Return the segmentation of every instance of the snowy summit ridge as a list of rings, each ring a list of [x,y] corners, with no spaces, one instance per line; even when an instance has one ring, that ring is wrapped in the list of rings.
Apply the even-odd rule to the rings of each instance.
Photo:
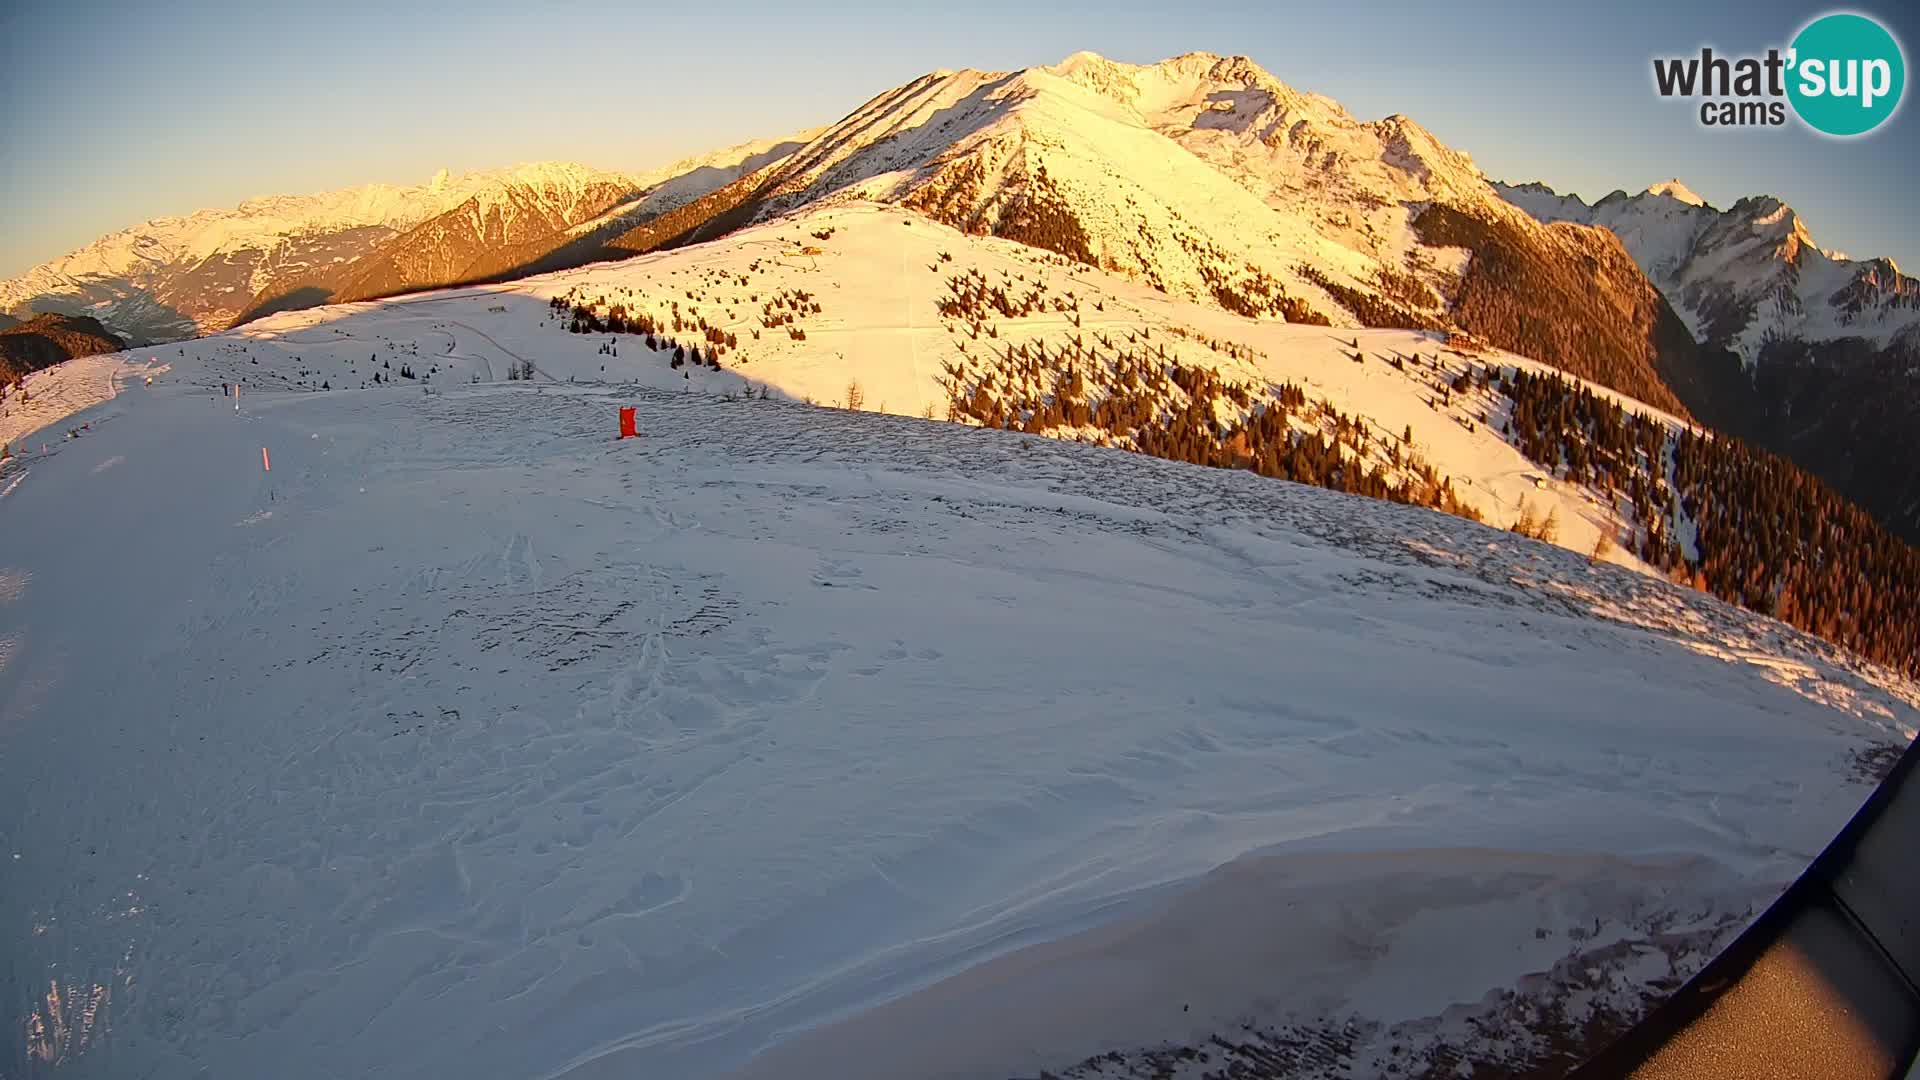
[[[1648,195],[1663,195],[1694,206],[1706,206],[1705,200],[1694,192],[1678,179],[1675,178],[1651,185],[1645,190]]]
[[[623,201],[654,194],[656,206],[676,205],[732,178],[741,160],[766,152],[770,144],[750,144],[681,162],[681,169],[626,173],[549,160],[457,174],[443,167],[421,185],[372,184],[306,195],[273,195],[246,199],[234,207],[156,218],[112,234],[0,284],[0,312],[40,310],[90,315],[137,341],[163,341],[221,329],[299,289],[324,285],[335,296],[352,288],[357,274],[390,291],[441,284],[432,275],[455,273],[485,256],[486,248],[531,243],[589,220]]]
[[[1819,246],[1801,215],[1773,195],[1744,197],[1725,210],[1714,209],[1677,179],[1655,184],[1638,196],[1618,190],[1590,205],[1574,195],[1560,195],[1543,184],[1495,185],[1507,199],[1544,221],[1565,221],[1602,227],[1614,232],[1699,339],[1710,346],[1730,349],[1751,366],[1770,342],[1825,342],[1854,337],[1882,346],[1920,347],[1920,282],[1902,274],[1889,258],[1858,260]]]

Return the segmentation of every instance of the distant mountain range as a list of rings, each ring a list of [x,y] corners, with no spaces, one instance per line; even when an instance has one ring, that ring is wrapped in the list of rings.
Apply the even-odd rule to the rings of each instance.
[[[1456,329],[1795,457],[1912,538],[1920,537],[1920,470],[1904,435],[1920,417],[1912,367],[1920,332],[1920,288],[1886,260],[1852,261],[1820,251],[1790,207],[1759,197],[1719,212],[1676,183],[1590,205],[1538,185],[1501,185],[1405,115],[1360,122],[1333,100],[1292,89],[1246,58],[1197,53],[1135,66],[1080,52],[1057,65],[1011,72],[937,71],[881,94],[825,128],[729,149],[640,176],[557,163],[301,197],[278,197],[136,226],[0,285],[0,310],[88,313],[134,341],[156,341],[225,328],[270,312],[557,270],[710,239],[803,209],[861,200],[894,204],[970,233],[1008,238],[1249,317],[1344,326]]]
[[[1543,221],[1566,221],[1603,227],[1614,232],[1704,345],[1733,351],[1749,366],[1772,344],[1784,341],[1815,342],[1855,337],[1876,347],[1920,348],[1920,282],[1903,274],[1889,258],[1857,260],[1820,248],[1795,210],[1770,196],[1745,197],[1723,212],[1707,204],[1677,179],[1632,196],[1618,190],[1590,206],[1573,195],[1561,195],[1542,184],[1494,185],[1503,196]]]
[[[89,315],[136,343],[160,342],[221,330],[269,311],[373,297],[497,276],[576,239],[573,229],[586,225],[627,227],[705,193],[798,142],[744,144],[643,174],[614,173],[571,163],[542,163],[452,177],[445,170],[419,186],[374,185],[306,196],[276,196],[249,200],[235,207],[143,222],[0,284],[0,310],[22,318],[41,311]]]
[[[1720,377],[1691,388],[1686,401],[1701,420],[1801,462],[1913,541],[1920,541],[1920,458],[1913,439],[1920,426],[1920,281],[1903,274],[1890,258],[1857,260],[1820,248],[1795,210],[1770,196],[1743,198],[1726,210],[1715,209],[1676,180],[1633,196],[1619,190],[1591,205],[1538,184],[1498,187],[1502,194],[1543,221],[1576,222],[1613,231],[1706,347],[1731,354],[1738,363],[1722,365]]]

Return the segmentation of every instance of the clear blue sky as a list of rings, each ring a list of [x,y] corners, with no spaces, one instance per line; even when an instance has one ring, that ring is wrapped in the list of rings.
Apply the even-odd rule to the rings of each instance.
[[[1650,89],[1649,57],[1784,45],[1796,28],[1828,7],[1771,3],[1582,5],[1579,9],[1543,3],[1378,4],[979,2],[778,5],[745,3],[656,4],[555,1],[202,3],[11,0],[0,4],[0,275],[10,275],[134,222],[271,193],[313,191],[374,181],[421,182],[442,165],[456,172],[539,159],[569,159],[610,168],[647,167],[701,150],[832,121],[877,93],[937,67],[1003,69],[1055,62],[1080,48],[1139,63],[1194,50],[1247,55],[1293,86],[1334,96],[1362,119],[1407,113],[1501,179],[1541,181],[1591,198],[1677,176],[1719,207],[1751,192],[1776,194],[1801,211],[1820,243],[1859,256],[1886,254],[1920,271],[1920,232],[1911,195],[1920,154],[1920,110],[1909,104],[1888,126],[1866,140],[1827,142],[1799,128],[1703,131],[1686,104],[1659,100]],[[1920,48],[1920,16],[1890,2],[1861,8],[1892,26],[1912,57]]]

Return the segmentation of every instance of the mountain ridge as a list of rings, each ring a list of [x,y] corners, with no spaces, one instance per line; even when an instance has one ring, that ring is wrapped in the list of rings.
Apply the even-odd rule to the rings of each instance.
[[[489,198],[509,187],[577,179],[587,168],[553,163],[530,163],[448,177],[443,169],[434,181],[419,185],[370,184],[304,195],[268,195],[246,199],[234,206],[154,218],[117,231],[0,284],[0,310],[91,314],[138,341],[160,341],[226,327],[273,278],[358,259],[386,240],[470,198]]]
[[[1505,198],[1543,221],[1568,221],[1607,228],[1617,235],[1706,346],[1733,350],[1750,366],[1769,342],[1777,340],[1828,340],[1857,336],[1883,346],[1920,344],[1920,281],[1903,274],[1891,258],[1852,259],[1817,244],[1803,217],[1777,196],[1744,196],[1724,211],[1714,208],[1675,180],[1653,185],[1637,195],[1617,190],[1589,205],[1577,195],[1562,195],[1543,183],[1493,185]]]
[[[531,162],[455,175],[443,168],[422,185],[376,183],[302,195],[262,195],[225,207],[157,217],[102,236],[87,245],[0,282],[0,311],[28,315],[45,310],[96,317],[137,343],[164,341],[220,330],[268,311],[452,283],[491,250],[533,245],[546,236],[562,240],[566,231],[628,201],[645,209],[678,204],[727,179],[739,160],[769,153],[783,143],[757,139],[637,173],[610,171],[573,162]]]
[[[1613,231],[1706,348],[1735,361],[1678,388],[1696,413],[1715,427],[1799,462],[1872,511],[1909,542],[1920,542],[1920,471],[1910,433],[1920,429],[1920,281],[1908,276],[1889,258],[1852,259],[1819,245],[1801,215],[1775,196],[1745,196],[1723,211],[1656,186],[1636,196],[1618,190],[1592,204],[1535,183],[1496,186],[1514,203],[1546,222],[1579,222]]]

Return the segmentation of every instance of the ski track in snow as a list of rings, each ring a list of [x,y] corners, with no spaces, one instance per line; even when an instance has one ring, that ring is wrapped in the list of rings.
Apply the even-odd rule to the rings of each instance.
[[[1551,967],[1592,923],[1626,938],[1690,920],[1727,932],[1800,870],[1867,793],[1846,771],[1854,753],[1912,734],[1915,690],[1790,629],[1633,574],[1434,513],[1094,448],[892,417],[650,391],[494,385],[423,394],[252,395],[240,413],[181,390],[93,430],[88,454],[51,454],[0,509],[0,1001],[21,1041],[0,1076],[708,1076],[751,1065],[765,1075],[1008,1074],[1216,1028],[1248,1014],[1417,1021]],[[615,405],[640,403],[643,439],[612,441]],[[1248,951],[1259,965],[1177,963]]]
[[[9,444],[24,462],[39,453],[43,442],[50,453],[57,438],[64,438],[66,434],[43,430],[74,414],[112,400],[120,391],[122,378],[131,367],[149,371],[149,365],[137,362],[127,353],[76,358],[59,365],[59,369],[32,373],[23,382],[31,397],[23,403],[17,395],[9,395],[0,405],[0,444]],[[150,369],[163,370],[158,364]]]

